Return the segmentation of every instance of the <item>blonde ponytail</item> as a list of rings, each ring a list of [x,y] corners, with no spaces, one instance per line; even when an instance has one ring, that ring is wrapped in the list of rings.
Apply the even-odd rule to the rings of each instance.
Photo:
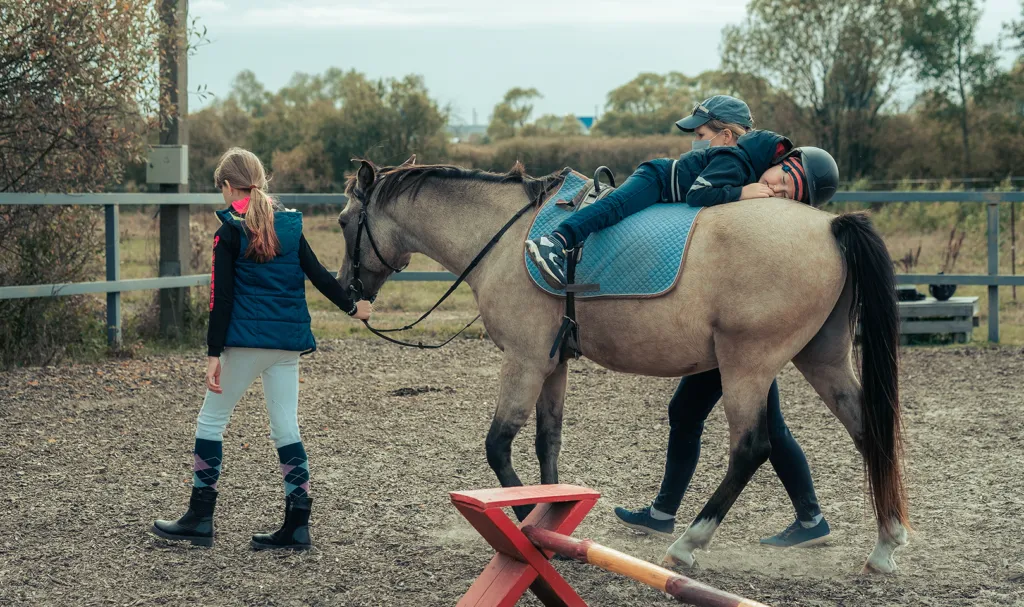
[[[246,255],[261,263],[269,261],[275,257],[280,251],[280,243],[276,235],[274,223],[274,211],[271,200],[259,187],[255,186],[251,189],[249,204],[244,223],[249,232],[250,240]]]
[[[250,194],[248,207],[243,224],[249,236],[249,245],[246,251],[246,256],[262,263],[272,260],[280,251],[280,244],[275,231],[273,201],[265,192],[267,180],[264,168],[259,159],[249,151],[236,147],[228,150],[222,157],[215,171],[215,184],[218,188],[227,183],[239,190],[249,190]]]

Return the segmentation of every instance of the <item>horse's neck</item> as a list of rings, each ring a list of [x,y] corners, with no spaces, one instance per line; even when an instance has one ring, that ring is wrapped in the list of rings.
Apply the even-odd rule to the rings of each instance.
[[[447,270],[460,275],[501,228],[529,200],[519,184],[489,184],[485,186],[464,188],[468,195],[442,195],[425,187],[414,201],[406,201],[407,208],[396,214],[407,239],[406,245],[410,252],[423,254],[439,263]],[[507,234],[494,248],[503,248],[511,234]],[[480,263],[484,264],[498,252],[492,250]]]

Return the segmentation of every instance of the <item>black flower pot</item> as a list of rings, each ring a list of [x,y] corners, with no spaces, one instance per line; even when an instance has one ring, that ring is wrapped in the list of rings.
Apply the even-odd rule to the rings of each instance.
[[[929,292],[936,300],[945,301],[951,298],[956,291],[957,285],[953,284],[929,284]]]

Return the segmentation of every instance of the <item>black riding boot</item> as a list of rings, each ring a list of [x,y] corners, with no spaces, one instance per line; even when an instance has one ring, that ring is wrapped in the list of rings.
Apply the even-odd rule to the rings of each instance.
[[[216,503],[217,491],[209,487],[197,488],[193,486],[189,507],[186,513],[176,521],[162,520],[156,520],[151,530],[158,536],[171,540],[187,540],[194,545],[212,547],[214,539],[214,526],[213,517]]]
[[[282,549],[305,550],[312,547],[308,525],[313,498],[288,496],[286,500],[286,509],[284,523],[280,529],[274,533],[253,535],[251,545],[255,550],[272,549]]]

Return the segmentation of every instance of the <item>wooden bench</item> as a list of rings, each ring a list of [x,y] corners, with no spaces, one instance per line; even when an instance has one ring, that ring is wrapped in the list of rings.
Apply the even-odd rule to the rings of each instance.
[[[970,340],[974,327],[979,326],[979,297],[953,297],[946,301],[939,301],[931,297],[918,301],[899,301],[901,343],[906,344],[910,335],[932,335],[951,334],[955,343],[965,343]]]

